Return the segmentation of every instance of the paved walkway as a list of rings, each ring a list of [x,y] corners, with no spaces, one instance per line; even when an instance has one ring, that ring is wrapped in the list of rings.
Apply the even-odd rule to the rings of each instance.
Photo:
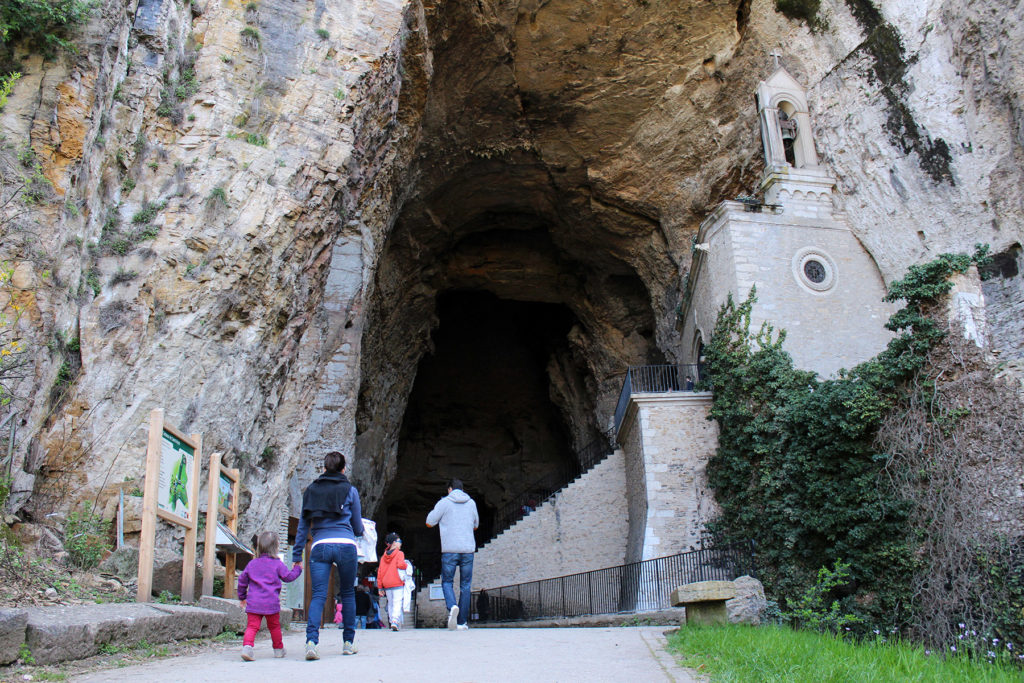
[[[245,663],[239,657],[240,649],[167,659],[139,665],[96,672],[75,678],[74,681],[224,681],[255,680],[298,681],[341,681],[418,683],[513,682],[545,683],[558,681],[592,683],[608,681],[687,683],[697,680],[677,665],[665,649],[664,627],[473,629],[463,632],[429,629],[397,632],[371,630],[357,632],[356,644],[361,650],[356,656],[342,656],[341,632],[335,629],[321,631],[320,661],[304,662],[303,633],[285,633],[286,658],[274,660],[268,638],[257,639],[255,662]]]

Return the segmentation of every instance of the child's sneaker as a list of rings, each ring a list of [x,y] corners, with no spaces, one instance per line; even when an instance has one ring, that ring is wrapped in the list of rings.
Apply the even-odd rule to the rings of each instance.
[[[307,641],[305,647],[305,659],[308,661],[318,660],[320,657],[317,648],[317,644],[311,641]]]
[[[253,646],[244,645],[242,649],[241,657],[245,662],[254,661],[254,650]]]
[[[460,624],[462,625],[457,625],[457,630],[460,631],[468,630],[468,624]]]
[[[286,655],[286,649],[283,647],[279,649],[274,649],[274,657],[277,658],[284,658]]]
[[[358,653],[358,649],[353,643],[349,641],[345,641],[343,647],[342,655],[354,655]]]

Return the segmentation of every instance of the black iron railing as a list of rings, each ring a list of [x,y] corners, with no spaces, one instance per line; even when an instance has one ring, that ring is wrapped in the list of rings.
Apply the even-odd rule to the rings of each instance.
[[[617,433],[624,417],[631,396],[640,393],[656,393],[694,391],[705,377],[705,370],[702,364],[682,364],[678,365],[664,365],[636,366],[628,368],[615,412],[614,425],[615,434]]]
[[[471,612],[472,620],[502,622],[590,615],[651,611],[670,608],[670,593],[679,586],[696,581],[715,580],[730,581],[744,575],[757,577],[751,545],[703,549],[604,569],[484,590],[473,594]]]

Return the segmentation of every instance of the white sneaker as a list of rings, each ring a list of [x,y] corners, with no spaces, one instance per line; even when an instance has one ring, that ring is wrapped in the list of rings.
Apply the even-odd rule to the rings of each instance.
[[[459,613],[459,608],[456,604],[450,608],[447,622],[447,626],[448,630],[456,630],[457,626],[457,620]]]
[[[462,625],[457,625],[457,629],[456,630],[460,631],[464,631],[469,629],[468,624],[460,624]]]

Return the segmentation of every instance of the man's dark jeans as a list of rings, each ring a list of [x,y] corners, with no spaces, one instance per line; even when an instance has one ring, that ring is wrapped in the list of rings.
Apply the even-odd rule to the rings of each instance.
[[[461,625],[466,624],[469,614],[471,602],[471,584],[473,569],[474,553],[442,553],[442,589],[446,604],[446,608],[450,611],[451,607],[458,604],[459,612],[457,623]],[[456,566],[460,570],[460,591],[458,603],[456,603],[453,587]]]
[[[354,642],[355,607],[354,587],[357,569],[357,549],[355,545],[344,543],[323,543],[314,547],[310,555],[309,569],[312,588],[312,594],[309,609],[306,633],[306,640],[318,644],[323,611],[325,605],[332,566],[337,566],[339,573],[339,591],[343,610],[344,642]]]

